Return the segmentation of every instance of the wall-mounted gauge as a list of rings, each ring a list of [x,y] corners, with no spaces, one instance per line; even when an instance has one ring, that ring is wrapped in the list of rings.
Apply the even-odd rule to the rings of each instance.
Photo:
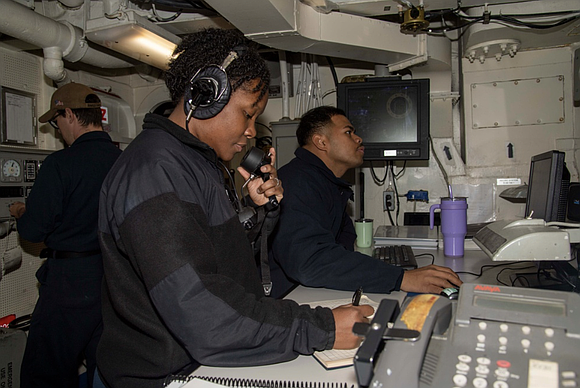
[[[19,161],[14,159],[2,159],[1,162],[0,180],[3,182],[18,182],[22,181],[22,167]]]

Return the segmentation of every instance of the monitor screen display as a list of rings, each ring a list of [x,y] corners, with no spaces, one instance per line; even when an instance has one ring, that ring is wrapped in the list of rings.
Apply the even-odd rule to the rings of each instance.
[[[429,135],[429,79],[402,80],[398,78],[379,78],[365,82],[339,84],[338,91],[338,107],[344,110],[365,145],[365,160],[389,160],[428,159],[429,155],[428,139]]]
[[[353,89],[349,95],[349,116],[359,135],[367,142],[417,142],[418,133],[416,129],[418,120],[417,93],[417,88],[401,85],[391,87],[387,86],[368,89]]]

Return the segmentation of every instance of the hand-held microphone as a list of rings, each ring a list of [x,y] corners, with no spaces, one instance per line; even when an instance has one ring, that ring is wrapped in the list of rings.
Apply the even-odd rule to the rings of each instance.
[[[239,164],[243,168],[253,176],[257,176],[262,177],[263,181],[267,181],[270,177],[270,173],[264,173],[259,169],[263,166],[271,163],[271,158],[267,155],[260,149],[253,146],[244,156]],[[276,196],[273,195],[269,197],[270,204],[275,207],[279,206]]]

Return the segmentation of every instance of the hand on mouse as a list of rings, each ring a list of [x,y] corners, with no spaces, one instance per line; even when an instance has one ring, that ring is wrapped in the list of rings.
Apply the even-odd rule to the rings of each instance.
[[[431,293],[438,294],[444,289],[450,287],[455,287],[459,286],[463,283],[455,272],[449,268],[435,265],[429,265],[429,266],[407,271],[404,274],[400,289],[406,292]]]

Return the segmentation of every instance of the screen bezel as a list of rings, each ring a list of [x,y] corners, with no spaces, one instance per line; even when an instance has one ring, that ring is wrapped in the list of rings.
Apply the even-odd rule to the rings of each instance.
[[[384,88],[392,88],[407,87],[417,89],[416,100],[412,102],[417,105],[417,114],[416,141],[412,142],[366,141],[363,135],[363,143],[365,147],[365,153],[364,160],[429,160],[430,109],[430,100],[429,96],[430,86],[430,79],[417,79],[405,80],[398,78],[367,78],[365,82],[342,83],[337,86],[337,107],[344,111],[349,119],[349,94],[353,91],[368,90],[372,90]]]

